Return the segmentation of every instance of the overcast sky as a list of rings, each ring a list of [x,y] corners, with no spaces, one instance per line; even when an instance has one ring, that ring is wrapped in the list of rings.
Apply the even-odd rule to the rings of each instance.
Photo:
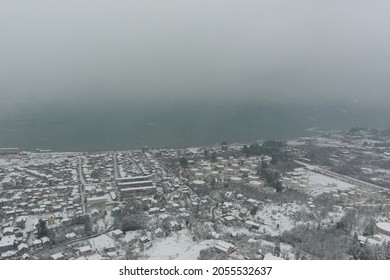
[[[390,2],[385,0],[283,0],[136,0],[89,0],[33,0],[0,0],[0,94],[3,100],[31,100],[42,102],[50,102],[78,97],[141,98],[151,99],[157,96],[173,98],[179,97],[255,99],[266,102],[271,101],[283,103],[291,102],[309,104],[313,103],[390,104]]]

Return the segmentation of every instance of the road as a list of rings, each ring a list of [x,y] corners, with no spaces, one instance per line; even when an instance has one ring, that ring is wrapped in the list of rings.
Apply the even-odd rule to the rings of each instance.
[[[171,170],[164,164],[159,160],[152,155],[151,154],[151,159],[152,157],[155,161],[159,163],[159,165],[163,167],[169,173],[174,177],[180,181],[182,185],[184,185],[186,186],[193,191],[196,196],[199,197],[199,196],[195,189],[191,187],[188,183],[185,182],[179,177]]]
[[[178,179],[182,184],[186,186],[193,191],[193,192],[199,199],[199,196],[195,189],[185,182],[179,177],[171,170],[167,167],[160,161],[152,155],[150,156],[156,161],[169,173],[174,177]],[[212,206],[210,210],[211,212],[212,217],[212,221],[216,221],[216,217],[215,213],[216,207],[214,206]],[[218,202],[217,200],[210,196],[209,197],[216,202]],[[209,220],[208,218],[207,220]]]
[[[119,178],[118,170],[117,159],[117,153],[113,153],[113,160],[114,174],[114,178],[116,182],[117,178]]]
[[[83,213],[86,213],[85,198],[85,192],[84,194],[85,188],[85,180],[83,174],[82,162],[82,158],[80,157],[78,157],[79,165],[79,176],[81,184],[80,183],[79,189],[81,196],[81,202]]]

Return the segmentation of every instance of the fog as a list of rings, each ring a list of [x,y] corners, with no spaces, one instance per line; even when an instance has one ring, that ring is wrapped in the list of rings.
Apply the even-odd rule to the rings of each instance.
[[[176,97],[227,97],[254,98],[284,102],[343,102],[353,100],[357,102],[389,101],[389,83],[390,65],[388,28],[390,22],[388,1],[301,1],[254,0],[250,1],[209,0],[125,1],[11,1],[1,0],[0,13],[1,54],[0,75],[1,95],[14,99],[27,98],[52,101],[63,98],[100,95],[112,98],[125,96],[146,98],[159,96]]]
[[[221,0],[181,0],[149,1],[114,0],[20,1],[0,0],[0,121],[12,116],[17,118],[23,113],[29,112],[28,119],[37,113],[62,111],[88,109],[92,106],[95,111],[103,110],[108,116],[117,104],[133,106],[151,104],[155,107],[167,103],[172,107],[182,102],[204,103],[255,104],[290,107],[336,106],[344,113],[354,109],[383,110],[390,105],[390,40],[388,34],[390,5],[389,1],[335,0],[320,1],[304,0],[245,0],[241,1]],[[386,123],[385,117],[379,121]]]

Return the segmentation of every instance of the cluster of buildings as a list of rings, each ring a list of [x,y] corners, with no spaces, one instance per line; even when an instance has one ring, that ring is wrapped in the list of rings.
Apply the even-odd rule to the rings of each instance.
[[[49,258],[54,260],[63,259],[110,259],[125,258],[130,255],[137,259],[145,257],[171,237],[188,238],[189,246],[199,246],[199,250],[207,248],[222,258],[243,259],[279,258],[272,255],[276,245],[266,240],[266,236],[279,235],[303,223],[300,217],[317,217],[326,208],[333,223],[337,222],[348,209],[367,204],[386,204],[390,198],[387,182],[390,177],[385,165],[390,156],[386,138],[378,132],[359,131],[352,134],[332,133],[326,136],[314,138],[303,138],[289,143],[295,167],[286,172],[280,171],[280,179],[286,192],[290,192],[292,196],[281,196],[262,176],[262,169],[271,163],[273,157],[265,155],[247,157],[241,151],[242,145],[226,145],[203,148],[140,150],[115,152],[85,153],[22,152],[18,149],[0,149],[0,255],[2,259],[29,259]],[[390,227],[387,219],[376,222],[376,235],[368,237],[359,236],[360,242],[376,244],[390,240]],[[343,162],[355,162],[354,168],[367,176],[368,180],[339,172]],[[325,149],[328,154],[327,166],[320,164],[317,157],[304,151],[308,149]],[[282,250],[282,258],[294,258],[296,251],[284,243]],[[44,221],[50,234],[38,238],[38,223]],[[181,166],[179,159],[186,157],[186,166]],[[317,204],[318,201],[326,201],[331,207]],[[138,220],[131,220],[135,214]],[[141,224],[141,229],[133,224]]]

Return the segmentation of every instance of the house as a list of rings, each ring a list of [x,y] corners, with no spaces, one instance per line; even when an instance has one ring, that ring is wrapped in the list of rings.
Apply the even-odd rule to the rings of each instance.
[[[246,220],[245,223],[245,227],[249,229],[250,230],[258,230],[260,227],[260,225],[250,220]]]
[[[272,255],[274,254],[268,253],[264,256],[264,259],[262,260],[283,260],[285,259]]]
[[[61,223],[65,226],[69,225],[71,221],[71,219],[69,218],[63,218],[61,221]]]
[[[43,244],[41,239],[37,239],[33,241],[33,245],[35,249],[38,249],[42,248]]]
[[[62,260],[66,257],[62,254],[64,253],[59,252],[59,253],[54,254],[49,257],[53,260]]]
[[[254,199],[250,198],[246,200],[246,204],[251,205],[256,205],[258,201]]]
[[[248,213],[246,209],[241,209],[239,215],[240,218],[245,218],[246,217]]]
[[[150,238],[146,236],[141,236],[143,237],[139,238],[139,241],[144,244],[150,242]]]
[[[20,254],[24,254],[28,252],[29,250],[29,248],[27,244],[26,243],[22,243],[18,245],[17,250],[18,248],[18,253]]]
[[[223,207],[230,208],[234,207],[233,206],[233,203],[231,202],[224,202],[223,205]]]
[[[223,236],[222,235],[214,231],[211,231],[210,234],[213,239],[219,239]]]
[[[215,244],[215,249],[218,251],[228,255],[232,253],[236,250],[236,248],[233,244],[220,240],[219,239],[216,245]]]
[[[101,205],[106,203],[107,201],[107,197],[105,196],[101,196],[99,197],[88,197],[87,200],[87,204],[88,206],[97,205]]]
[[[112,242],[111,244],[107,244],[104,248],[104,252],[112,252],[116,251],[116,248],[114,244]]]
[[[177,231],[182,229],[181,225],[175,221],[170,221],[169,224],[172,230]]]
[[[261,249],[257,249],[259,250],[254,254],[254,259],[257,260],[262,260],[264,259],[264,255]]]
[[[87,246],[80,247],[78,250],[79,254],[82,256],[87,256],[91,254],[92,254],[92,250],[91,246],[87,245]]]
[[[157,207],[153,207],[149,209],[148,214],[151,215],[160,213],[160,209]]]
[[[172,203],[172,207],[176,208],[180,208],[180,204],[176,203]]]
[[[225,224],[228,225],[232,225],[234,223],[235,219],[235,217],[230,215],[226,216],[223,218]]]
[[[117,217],[121,215],[122,209],[120,207],[116,207],[112,209],[111,212],[111,216],[113,217]]]
[[[15,230],[14,227],[7,227],[3,229],[3,236],[9,236],[14,235]]]
[[[0,253],[3,253],[9,251],[14,250],[14,248],[15,236],[13,235],[11,236],[3,236],[1,240],[0,241]]]
[[[116,258],[117,256],[117,252],[115,251],[113,252],[107,252],[107,256],[111,258]]]
[[[383,242],[376,240],[372,238],[368,238],[368,237],[362,235],[358,235],[358,239],[363,246],[366,242],[369,244],[374,246],[376,245],[380,246],[384,243]]]
[[[46,236],[41,238],[42,244],[44,246],[50,243],[50,238]]]
[[[4,259],[13,259],[13,257],[15,257],[17,252],[12,250],[1,254],[1,258]]]
[[[117,229],[113,231],[112,232],[112,236],[116,238],[118,238],[124,235],[124,232],[122,230],[118,229]]]
[[[69,233],[65,235],[66,239],[69,240],[74,239],[76,236],[76,234],[72,232],[73,233]]]
[[[91,217],[96,218],[97,216],[98,218],[100,214],[99,211],[95,208],[91,210]]]
[[[164,236],[163,232],[161,228],[157,228],[154,232],[154,236],[157,238],[160,238]]]

